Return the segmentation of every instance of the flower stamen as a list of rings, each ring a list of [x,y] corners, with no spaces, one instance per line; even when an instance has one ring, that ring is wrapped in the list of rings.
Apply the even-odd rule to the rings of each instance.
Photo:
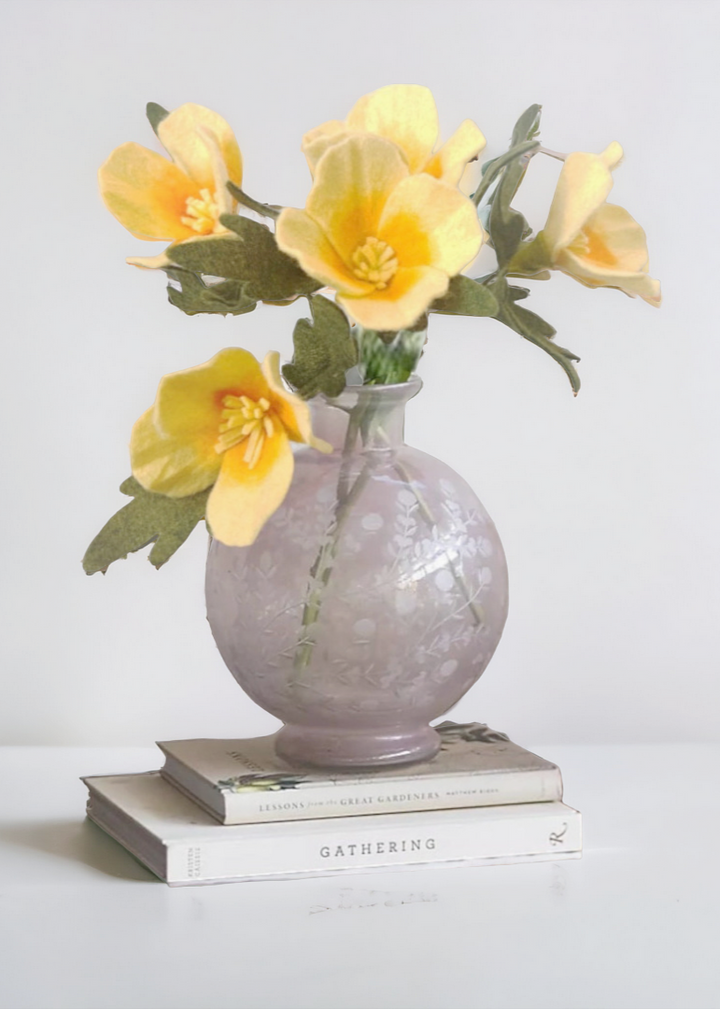
[[[222,421],[219,427],[219,436],[215,446],[216,453],[220,454],[243,442],[246,443],[243,458],[249,469],[253,469],[260,459],[266,438],[272,437],[275,430],[273,419],[269,414],[270,402],[263,396],[257,402],[246,396],[226,395],[222,401],[223,409],[221,413]]]
[[[369,236],[363,245],[358,246],[352,256],[353,272],[356,277],[374,285],[377,290],[384,290],[398,269],[398,260],[394,249],[387,243],[373,236]]]
[[[582,257],[587,258],[605,266],[611,267],[618,263],[618,258],[608,247],[601,234],[586,225],[568,247],[569,251]]]
[[[214,195],[206,188],[202,188],[199,197],[188,197],[186,201],[186,216],[181,217],[181,222],[199,234],[204,235],[226,230],[219,223],[219,218],[221,211]]]

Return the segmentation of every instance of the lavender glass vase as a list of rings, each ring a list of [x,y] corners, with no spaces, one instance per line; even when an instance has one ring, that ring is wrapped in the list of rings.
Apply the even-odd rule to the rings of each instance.
[[[469,486],[445,464],[403,444],[404,406],[422,387],[418,377],[398,385],[349,387],[337,400],[312,400],[313,431],[334,446],[331,456],[303,448],[296,453],[293,482],[285,500],[250,547],[236,549],[212,540],[207,563],[206,593],[208,617],[218,647],[233,676],[254,701],[284,722],[276,741],[277,752],[290,761],[334,767],[377,766],[427,759],[436,753],[441,741],[428,722],[449,710],[482,675],[500,639],[508,609],[507,569],[502,546],[492,521]]]

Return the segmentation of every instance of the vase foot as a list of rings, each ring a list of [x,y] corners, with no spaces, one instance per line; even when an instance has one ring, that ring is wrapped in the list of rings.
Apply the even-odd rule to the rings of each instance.
[[[428,725],[408,730],[391,730],[384,733],[349,731],[343,729],[292,725],[286,725],[277,732],[275,746],[277,754],[290,762],[338,768],[369,768],[411,763],[430,759],[439,751],[441,741],[436,731]]]

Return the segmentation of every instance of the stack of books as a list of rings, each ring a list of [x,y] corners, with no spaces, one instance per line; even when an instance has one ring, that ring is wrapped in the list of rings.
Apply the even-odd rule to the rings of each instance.
[[[439,754],[430,761],[413,765],[349,772],[290,765],[274,754],[273,736],[244,740],[196,739],[157,743],[166,759],[162,770],[136,774],[82,778],[89,790],[87,816],[171,886],[308,876],[425,866],[495,864],[574,858],[581,856],[581,814],[562,802],[562,777],[558,766],[520,747],[482,723],[444,723],[435,727],[443,739]]]

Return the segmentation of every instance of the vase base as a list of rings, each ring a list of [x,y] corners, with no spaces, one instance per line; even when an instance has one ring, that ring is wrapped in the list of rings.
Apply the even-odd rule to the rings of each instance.
[[[310,764],[332,768],[369,768],[412,763],[431,759],[440,749],[441,740],[436,731],[428,725],[408,730],[392,730],[384,734],[306,726],[286,725],[277,732],[275,747],[277,755],[292,763]]]

